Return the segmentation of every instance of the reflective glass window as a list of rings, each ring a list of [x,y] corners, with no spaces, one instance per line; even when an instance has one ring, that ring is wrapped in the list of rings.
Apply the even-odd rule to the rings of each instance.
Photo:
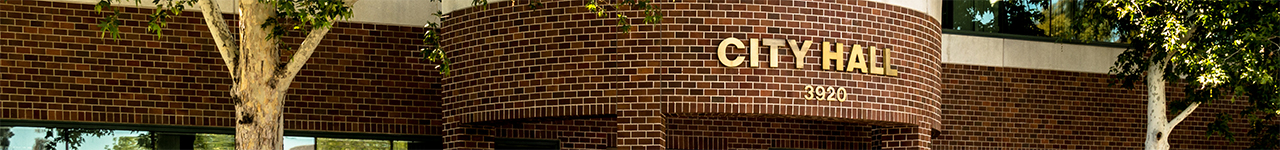
[[[1119,33],[1115,28],[1111,17],[1104,17],[1109,13],[1104,10],[1098,10],[1087,6],[1099,1],[1077,0],[949,0],[943,2],[943,18],[942,23],[943,29],[976,33],[996,33],[1004,35],[1014,35],[1048,37],[1078,41],[1084,41],[1119,42]]]
[[[149,132],[143,131],[110,130],[75,128],[54,128],[32,127],[0,127],[0,133],[4,133],[3,139],[0,139],[0,149],[31,149],[35,150],[56,149],[96,149],[119,150],[144,150],[153,143],[154,135]]]
[[[235,142],[234,135],[224,134],[194,134],[193,144],[193,148],[197,150],[235,150]]]
[[[388,140],[380,140],[358,139],[351,139],[329,138],[316,138],[317,150],[340,150],[357,149],[380,150],[386,150],[392,148],[392,142]]]
[[[0,126],[0,150],[14,150],[19,149],[46,150],[55,149],[59,150],[76,149],[132,150],[173,149],[218,150],[235,150],[235,136],[230,134],[192,133],[181,133],[142,131],[99,129],[76,128],[28,127],[24,126]],[[294,136],[284,136],[283,145],[286,150],[349,150],[353,149],[392,150],[427,149],[440,149],[441,145],[438,139],[429,137],[412,140],[389,140],[334,138]]]
[[[284,148],[288,150],[316,150],[316,138],[312,137],[303,137],[289,136],[285,136],[283,142]]]

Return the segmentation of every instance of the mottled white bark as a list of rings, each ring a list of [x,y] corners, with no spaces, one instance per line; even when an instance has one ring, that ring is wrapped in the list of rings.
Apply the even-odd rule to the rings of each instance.
[[[1175,127],[1177,125],[1198,108],[1198,106],[1202,103],[1196,102],[1191,104],[1177,116],[1169,122],[1166,126],[1166,128],[1167,132],[1171,132]]]
[[[1165,64],[1170,62],[1171,56],[1167,56],[1160,60],[1152,61],[1147,71],[1147,83],[1149,96],[1148,105],[1148,123],[1144,150],[1167,150],[1170,148],[1169,141],[1169,135],[1177,124],[1178,124],[1197,109],[1201,103],[1197,102],[1192,103],[1172,120],[1168,120],[1167,115],[1167,100],[1164,86],[1166,82],[1163,78],[1164,74],[1163,69]],[[1182,34],[1180,38],[1177,38],[1179,43],[1186,42],[1195,34],[1199,26],[1193,24],[1188,32]],[[1196,16],[1200,12],[1187,12],[1185,17]]]
[[[1165,81],[1163,78],[1164,73],[1162,69],[1164,64],[1167,60],[1164,61],[1152,62],[1148,69],[1147,75],[1148,99],[1148,111],[1146,138],[1144,143],[1146,150],[1167,150],[1170,148],[1168,136],[1177,125],[1194,111],[1201,104],[1198,102],[1190,104],[1187,108],[1178,114],[1173,120],[1169,120],[1166,115],[1168,105],[1165,90]]]
[[[1165,100],[1165,83],[1163,79],[1163,73],[1162,69],[1163,62],[1152,62],[1147,72],[1148,102],[1148,110],[1147,127],[1145,145],[1145,150],[1167,150],[1169,146],[1167,140],[1164,128],[1167,119],[1165,114],[1167,106]]]
[[[196,4],[200,8],[204,18],[204,20],[209,29],[218,50],[227,66],[229,71],[235,70],[233,62],[235,59],[238,47],[238,42],[233,36],[221,13],[218,12],[219,8],[212,0],[199,0]],[[231,72],[231,76],[235,76],[234,72]]]
[[[275,90],[277,67],[279,63],[278,39],[268,39],[272,27],[263,27],[267,20],[276,15],[274,7],[258,0],[240,0],[239,4],[241,29],[240,36],[242,46],[237,57],[235,71],[237,75],[232,91],[233,97],[239,100],[235,106],[237,118],[236,131],[236,139],[237,149],[274,150],[282,149],[283,93]]]

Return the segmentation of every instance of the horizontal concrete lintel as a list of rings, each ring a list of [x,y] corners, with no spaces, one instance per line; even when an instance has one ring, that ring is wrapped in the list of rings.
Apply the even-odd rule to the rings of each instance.
[[[1036,41],[975,36],[951,34],[943,34],[943,63],[963,64],[1000,67],[1053,70],[1094,73],[1108,73],[1110,68],[1118,58],[1116,57],[1126,49],[1124,48]]]

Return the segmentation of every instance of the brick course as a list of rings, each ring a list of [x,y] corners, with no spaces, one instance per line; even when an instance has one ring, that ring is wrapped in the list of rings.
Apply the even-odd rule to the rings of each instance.
[[[874,126],[854,123],[782,118],[744,117],[716,115],[685,115],[672,117],[668,123],[669,140],[670,140],[668,148],[677,149],[757,149],[780,148],[818,149],[867,149],[875,147],[873,130]]]
[[[531,10],[522,4],[500,3],[489,4],[485,9],[469,8],[453,12],[445,20],[445,47],[453,58],[458,75],[447,79],[446,115],[453,121],[464,123],[527,118],[615,114],[614,101],[658,102],[664,113],[759,113],[873,120],[937,126],[937,83],[939,76],[933,73],[939,63],[939,33],[935,21],[922,13],[890,5],[863,1],[726,1],[657,3],[667,11],[666,23],[658,25],[639,25],[637,30],[629,34],[619,33],[609,18],[598,18],[582,9],[583,1],[546,1],[543,8]],[[715,42],[728,37],[815,40],[895,49],[894,65],[903,75],[898,77],[821,70],[819,45],[810,50],[804,69],[788,68],[730,68],[719,65],[714,58]],[[805,85],[826,85],[851,87],[850,102],[834,102],[803,100],[800,96]],[[781,66],[795,66],[788,54],[781,57]],[[780,28],[776,34],[764,28]],[[725,9],[742,9],[726,14]],[[745,55],[743,51],[734,51],[734,55]]]
[[[497,126],[495,136],[500,137],[520,138],[543,139],[555,139],[560,141],[561,149],[605,149],[616,145],[617,131],[617,122],[611,118],[592,118],[590,119],[563,119],[539,121],[535,120],[526,122],[514,123]]]
[[[1045,70],[979,66],[958,64],[944,64],[943,125],[941,136],[933,140],[935,149],[969,149],[988,148],[1037,149],[1142,149],[1146,123],[1146,88],[1140,85],[1132,90],[1109,86],[1110,75],[1103,74]],[[1237,142],[1231,143],[1219,136],[1207,138],[1204,131],[1218,113],[1235,114],[1249,104],[1242,100],[1234,102],[1224,100],[1209,104],[1203,105],[1173,130],[1170,142],[1172,149],[1245,149],[1250,143],[1250,138],[1243,135],[1250,127],[1240,118],[1230,125],[1237,134]],[[1166,88],[1169,100],[1177,100],[1184,97],[1181,85],[1169,84]]]
[[[93,5],[25,0],[0,1],[0,65],[0,118],[142,124],[233,127],[234,109],[228,95],[230,83],[226,68],[214,46],[199,12],[187,12],[170,20],[162,38],[145,31],[146,17],[153,9],[122,8],[121,39],[101,38],[96,24],[101,15],[93,12]],[[285,103],[285,129],[297,130],[400,134],[439,135],[442,130],[440,111],[439,76],[429,69],[432,64],[420,62],[415,51],[421,46],[421,34],[425,28],[353,23],[338,23],[325,38],[315,53],[296,79]],[[283,40],[290,43],[300,43],[302,34],[295,32]],[[223,15],[231,24],[235,24],[234,15]]]
[[[862,1],[714,0],[657,3],[669,13],[662,25],[639,25],[629,34],[619,33],[610,18],[596,18],[581,8],[582,1],[545,1],[544,9],[528,10],[523,4],[493,3],[484,11],[469,9],[453,13],[448,31],[458,74],[444,80],[416,57],[424,28],[360,23],[338,23],[296,80],[286,102],[286,129],[362,133],[444,135],[448,148],[492,148],[495,138],[557,139],[563,149],[644,148],[711,149],[809,148],[814,149],[976,149],[987,148],[1036,149],[1140,149],[1144,127],[1145,91],[1108,87],[1106,74],[979,66],[941,63],[936,22],[923,14],[894,6]],[[0,1],[0,119],[47,120],[138,124],[231,127],[233,109],[226,95],[230,82],[198,12],[187,12],[175,18],[160,39],[142,28],[150,9],[125,8],[122,40],[100,38],[92,5],[23,0]],[[781,68],[724,67],[715,61],[714,44],[727,37],[827,41],[895,49],[894,63],[903,74],[900,78],[820,70],[819,49],[810,50],[805,69],[794,69],[787,47],[782,49]],[[1203,131],[1213,114],[1243,109],[1244,103],[1219,102],[1201,108],[1174,130],[1171,143],[1174,148],[1213,149],[1241,149],[1248,145],[1249,137],[1239,137],[1236,144],[1217,138],[1205,138]],[[804,85],[832,85],[852,88],[855,101],[833,102],[797,99]],[[1182,98],[1180,86],[1169,86],[1170,99]],[[1237,133],[1245,133],[1246,123],[1232,123]],[[299,32],[285,41],[300,43]],[[747,55],[739,49],[730,55]],[[856,11],[882,15],[859,15]]]
[[[678,116],[669,116],[666,125],[668,134],[666,148],[673,149],[756,149],[779,148],[836,149],[865,149],[874,147],[877,135],[873,133],[874,127],[869,125],[815,120],[803,120],[784,118],[736,117],[731,116],[703,114],[687,114]],[[506,122],[500,125],[487,127],[494,132],[491,137],[545,139],[555,139],[561,141],[562,149],[602,149],[614,147],[617,134],[615,126],[617,122],[608,118],[582,119],[532,120],[518,122]],[[490,143],[495,141],[485,141],[481,143]]]
[[[663,25],[637,25],[637,30],[625,34],[619,32],[613,18],[600,18],[584,9],[585,1],[542,1],[543,7],[531,10],[523,2],[491,4],[454,11],[444,21],[444,42],[458,74],[446,78],[445,117],[447,127],[467,128],[471,124],[545,118],[616,115],[617,142],[620,149],[673,148],[666,137],[677,137],[670,130],[671,117],[683,114],[768,114],[761,117],[807,120],[836,120],[881,126],[923,126],[927,130],[940,127],[938,100],[939,96],[940,30],[936,20],[920,12],[886,4],[863,1],[794,1],[790,0],[752,1],[729,0],[656,2],[666,13]],[[797,69],[788,48],[783,49],[779,68],[730,68],[719,64],[715,58],[715,43],[730,37],[743,39],[760,38],[840,43],[894,49],[892,62],[902,76],[890,77],[859,73],[821,70],[821,46],[814,46],[805,57],[804,69]],[[850,87],[849,101],[839,102],[802,99],[805,85]],[[478,145],[489,141],[470,141],[472,135],[451,131],[445,141]],[[747,55],[739,50],[730,55]],[[627,16],[640,16],[633,11]]]

